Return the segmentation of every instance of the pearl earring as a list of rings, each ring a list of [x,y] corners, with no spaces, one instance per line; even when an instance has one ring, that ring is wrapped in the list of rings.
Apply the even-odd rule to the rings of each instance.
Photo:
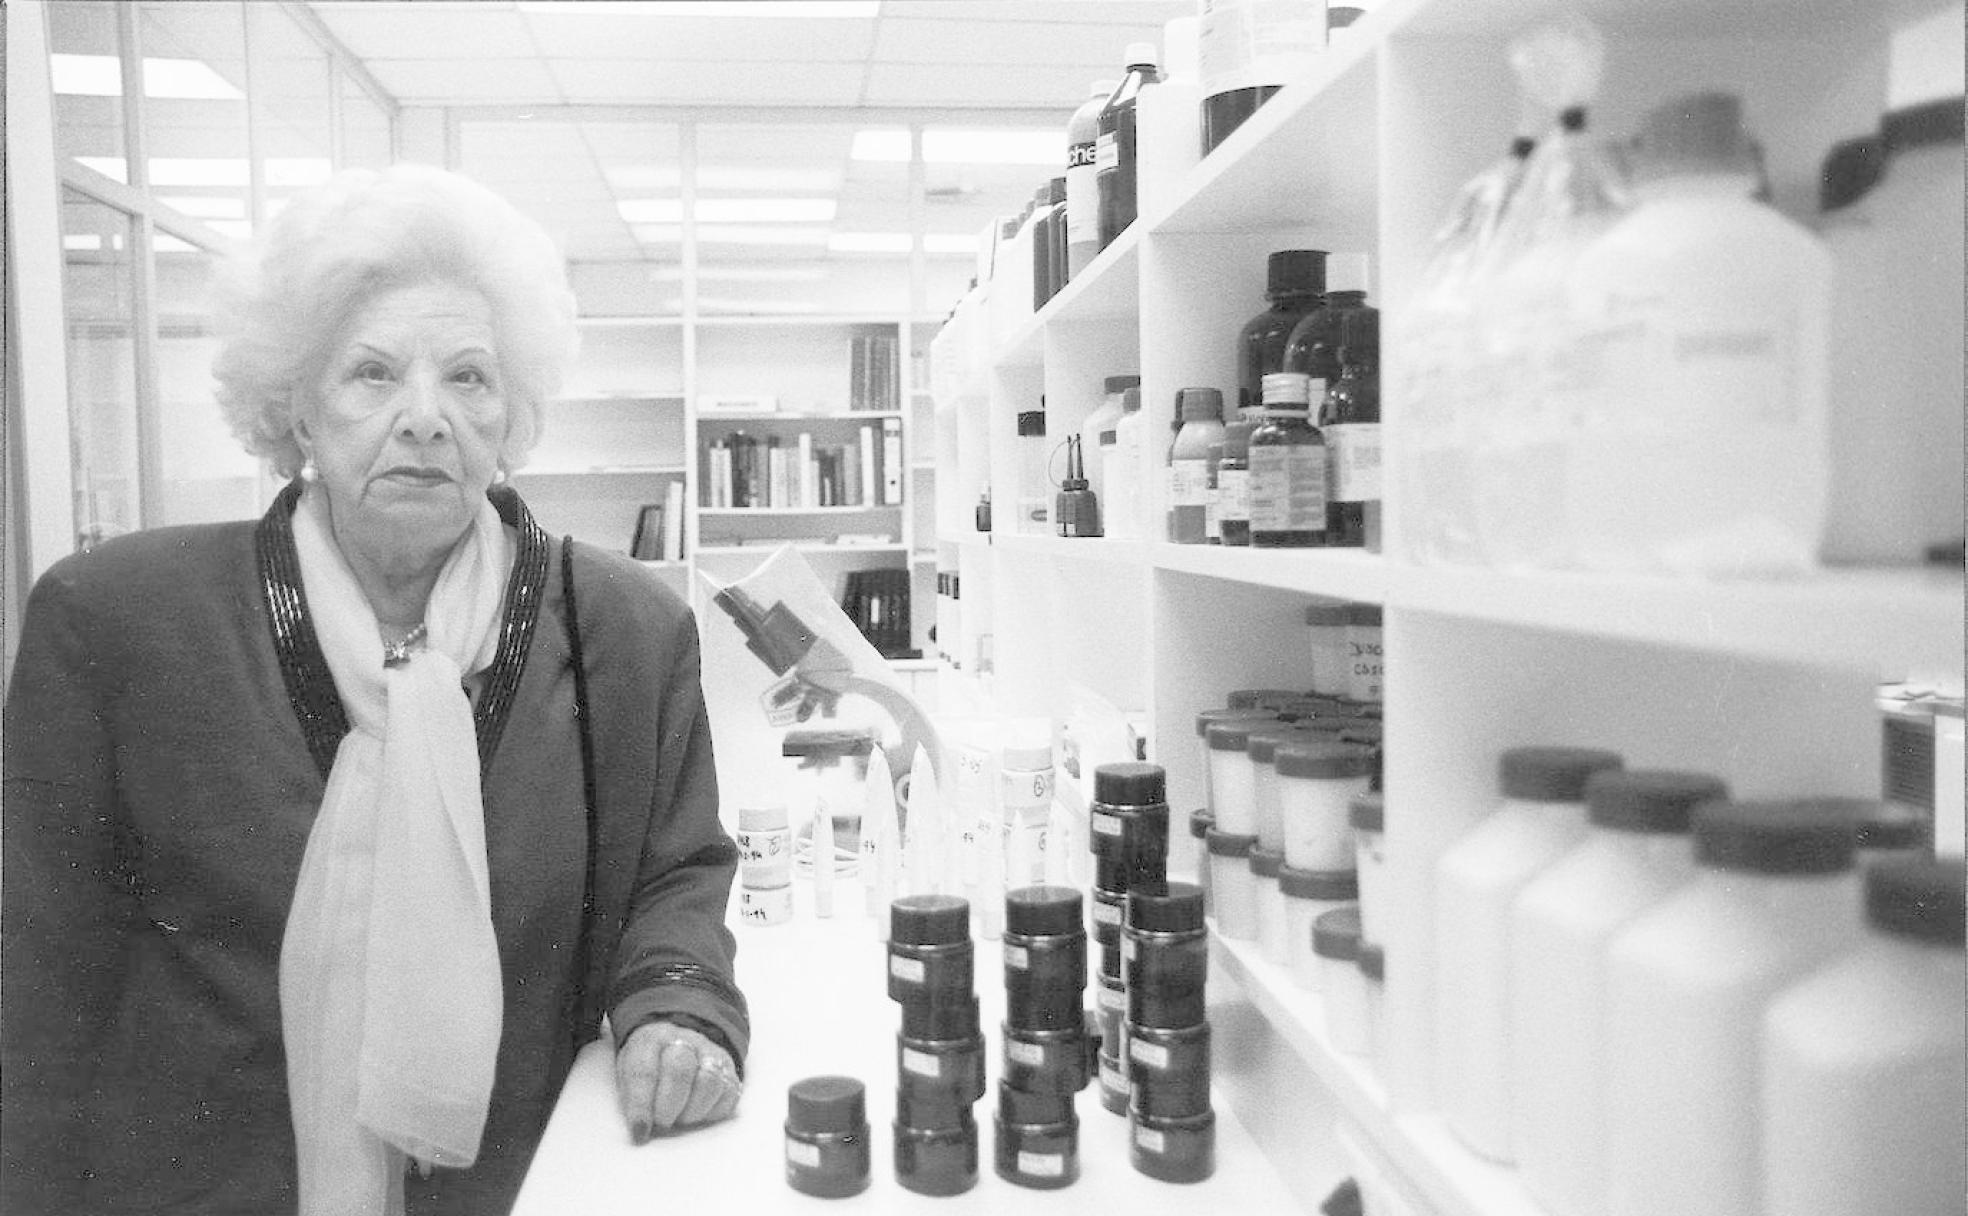
[[[506,469],[503,466],[496,468],[492,481],[494,485],[503,485],[507,483],[509,479],[509,475]]]
[[[319,480],[319,471],[312,457],[308,457],[299,471],[299,476],[302,481],[310,484]]]

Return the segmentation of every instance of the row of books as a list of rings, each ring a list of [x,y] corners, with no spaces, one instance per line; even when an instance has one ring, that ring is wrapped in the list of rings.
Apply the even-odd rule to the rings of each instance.
[[[850,360],[850,408],[854,410],[894,411],[898,409],[900,400],[899,343],[897,336],[891,333],[855,337],[851,339]]]
[[[659,504],[645,504],[640,508],[630,547],[630,555],[638,560],[651,561],[680,561],[683,555],[684,493],[682,480],[672,480],[667,485],[665,501]]]
[[[856,439],[837,444],[817,442],[811,432],[754,434],[740,429],[711,440],[707,446],[705,506],[713,508],[808,508],[838,506],[894,506],[902,503],[904,469],[900,418],[885,418],[880,425],[860,425]]]

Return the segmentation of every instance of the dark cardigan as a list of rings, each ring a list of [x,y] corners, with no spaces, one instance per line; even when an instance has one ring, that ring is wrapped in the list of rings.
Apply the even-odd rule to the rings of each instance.
[[[0,1208],[8,1212],[291,1212],[296,1175],[278,1001],[278,950],[307,837],[345,721],[313,636],[292,561],[291,486],[262,522],[161,529],[128,536],[57,563],[33,589],[6,706],[4,831],[0,831]],[[497,1213],[510,1207],[576,1050],[608,1011],[618,1040],[654,1016],[673,1015],[724,1040],[742,1060],[749,1032],[724,916],[737,854],[720,821],[693,616],[680,600],[630,559],[577,543],[573,561],[595,755],[597,825],[586,975],[580,964],[589,848],[559,552],[508,490],[493,499],[521,539],[499,651],[477,703],[494,924],[506,997],[492,1108],[477,1166],[409,1183],[410,1212]]]

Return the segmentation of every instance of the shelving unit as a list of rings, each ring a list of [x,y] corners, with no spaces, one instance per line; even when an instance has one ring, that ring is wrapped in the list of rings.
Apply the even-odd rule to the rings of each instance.
[[[1443,1128],[1433,1100],[1430,908],[1434,859],[1493,806],[1496,756],[1508,746],[1544,741],[1615,748],[1634,766],[1699,768],[1722,775],[1740,796],[1877,793],[1881,778],[1877,683],[1914,674],[1961,680],[1964,594],[1960,570],[1833,570],[1787,582],[1709,583],[1435,567],[1409,560],[1401,546],[1401,501],[1391,487],[1385,504],[1386,555],[1352,551],[1277,552],[976,532],[971,512],[987,486],[1005,521],[1017,496],[1014,415],[1045,403],[1050,434],[1072,431],[1100,403],[1104,375],[1140,373],[1146,435],[1167,435],[1178,387],[1236,385],[1235,335],[1262,306],[1266,254],[1294,246],[1373,255],[1372,302],[1395,312],[1418,281],[1432,234],[1461,185],[1507,147],[1518,111],[1508,41],[1561,6],[1541,0],[1389,0],[1360,21],[1312,77],[1285,88],[1208,157],[1146,196],[1162,199],[1034,316],[1022,283],[967,294],[930,347],[938,461],[937,562],[961,583],[938,696],[988,713],[1061,716],[1077,686],[1145,716],[1179,816],[1203,799],[1192,715],[1239,687],[1309,687],[1311,659],[1302,608],[1315,596],[1385,607],[1387,836],[1393,891],[1404,913],[1387,934],[1389,1053],[1373,1065],[1333,1050],[1317,1004],[1242,942],[1215,943],[1212,980],[1255,1010],[1257,1045],[1304,1069],[1309,1085],[1263,1117],[1291,1126],[1307,1160],[1321,1159],[1319,1127],[1342,1127],[1383,1167],[1415,1211],[1453,1216],[1541,1216],[1511,1170],[1476,1158]],[[1719,87],[1741,92],[1780,207],[1800,219],[1814,211],[1819,160],[1832,143],[1873,127],[1885,103],[1888,14],[1860,0],[1599,1],[1585,7],[1606,34],[1607,70],[1592,124],[1601,131],[1630,132],[1646,109],[1677,92]],[[1140,535],[1158,539],[1164,504],[1158,444],[1144,443]],[[1391,467],[1404,440],[1398,416],[1383,427]],[[1403,351],[1388,341],[1382,367],[1392,377]]]
[[[912,568],[914,645],[927,648],[934,598],[933,510],[936,463],[914,445],[931,427],[929,395],[913,391],[912,354],[926,330],[910,317],[853,314],[838,316],[594,316],[581,319],[582,354],[562,398],[550,405],[542,444],[514,481],[550,533],[564,533],[627,553],[643,506],[665,504],[672,483],[682,487],[681,560],[645,562],[685,595],[701,600],[700,569],[725,582],[740,578],[782,542],[793,544],[825,580],[841,582],[848,571],[883,566]],[[900,499],[898,503],[813,507],[710,507],[704,447],[715,436],[739,429],[790,436],[805,430],[836,444],[886,422],[901,422]],[[891,336],[896,343],[897,409],[851,409],[850,341],[874,335]],[[701,402],[770,396],[778,405],[773,411],[699,408]],[[883,543],[836,541],[841,533],[881,534]]]

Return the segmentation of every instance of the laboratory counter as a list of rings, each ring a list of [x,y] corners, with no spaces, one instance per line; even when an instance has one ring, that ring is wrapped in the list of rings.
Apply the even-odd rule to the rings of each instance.
[[[976,939],[976,981],[987,1045],[988,1091],[972,1109],[978,1128],[978,1181],[967,1193],[937,1198],[907,1190],[895,1177],[893,1128],[900,1010],[887,996],[887,953],[855,882],[842,883],[833,918],[815,918],[802,881],[795,916],[787,924],[737,926],[739,981],[750,1002],[753,1033],[744,1097],[731,1121],[633,1146],[617,1108],[611,1050],[606,1039],[590,1044],[577,1059],[513,1211],[515,1216],[644,1216],[653,1211],[771,1213],[835,1209],[861,1212],[1042,1213],[1082,1212],[1089,1202],[1134,1216],[1191,1216],[1195,1212],[1286,1213],[1300,1210],[1274,1168],[1219,1094],[1216,1098],[1216,1168],[1211,1178],[1189,1185],[1157,1181],[1136,1171],[1129,1159],[1129,1120],[1102,1107],[1096,1081],[1078,1094],[1080,1178],[1059,1190],[1032,1189],[1003,1180],[993,1170],[997,1084],[1002,1059],[1003,963],[998,942]],[[865,1083],[873,1165],[867,1189],[847,1199],[819,1199],[794,1190],[785,1179],[784,1130],[789,1085],[822,1073],[852,1076]]]

